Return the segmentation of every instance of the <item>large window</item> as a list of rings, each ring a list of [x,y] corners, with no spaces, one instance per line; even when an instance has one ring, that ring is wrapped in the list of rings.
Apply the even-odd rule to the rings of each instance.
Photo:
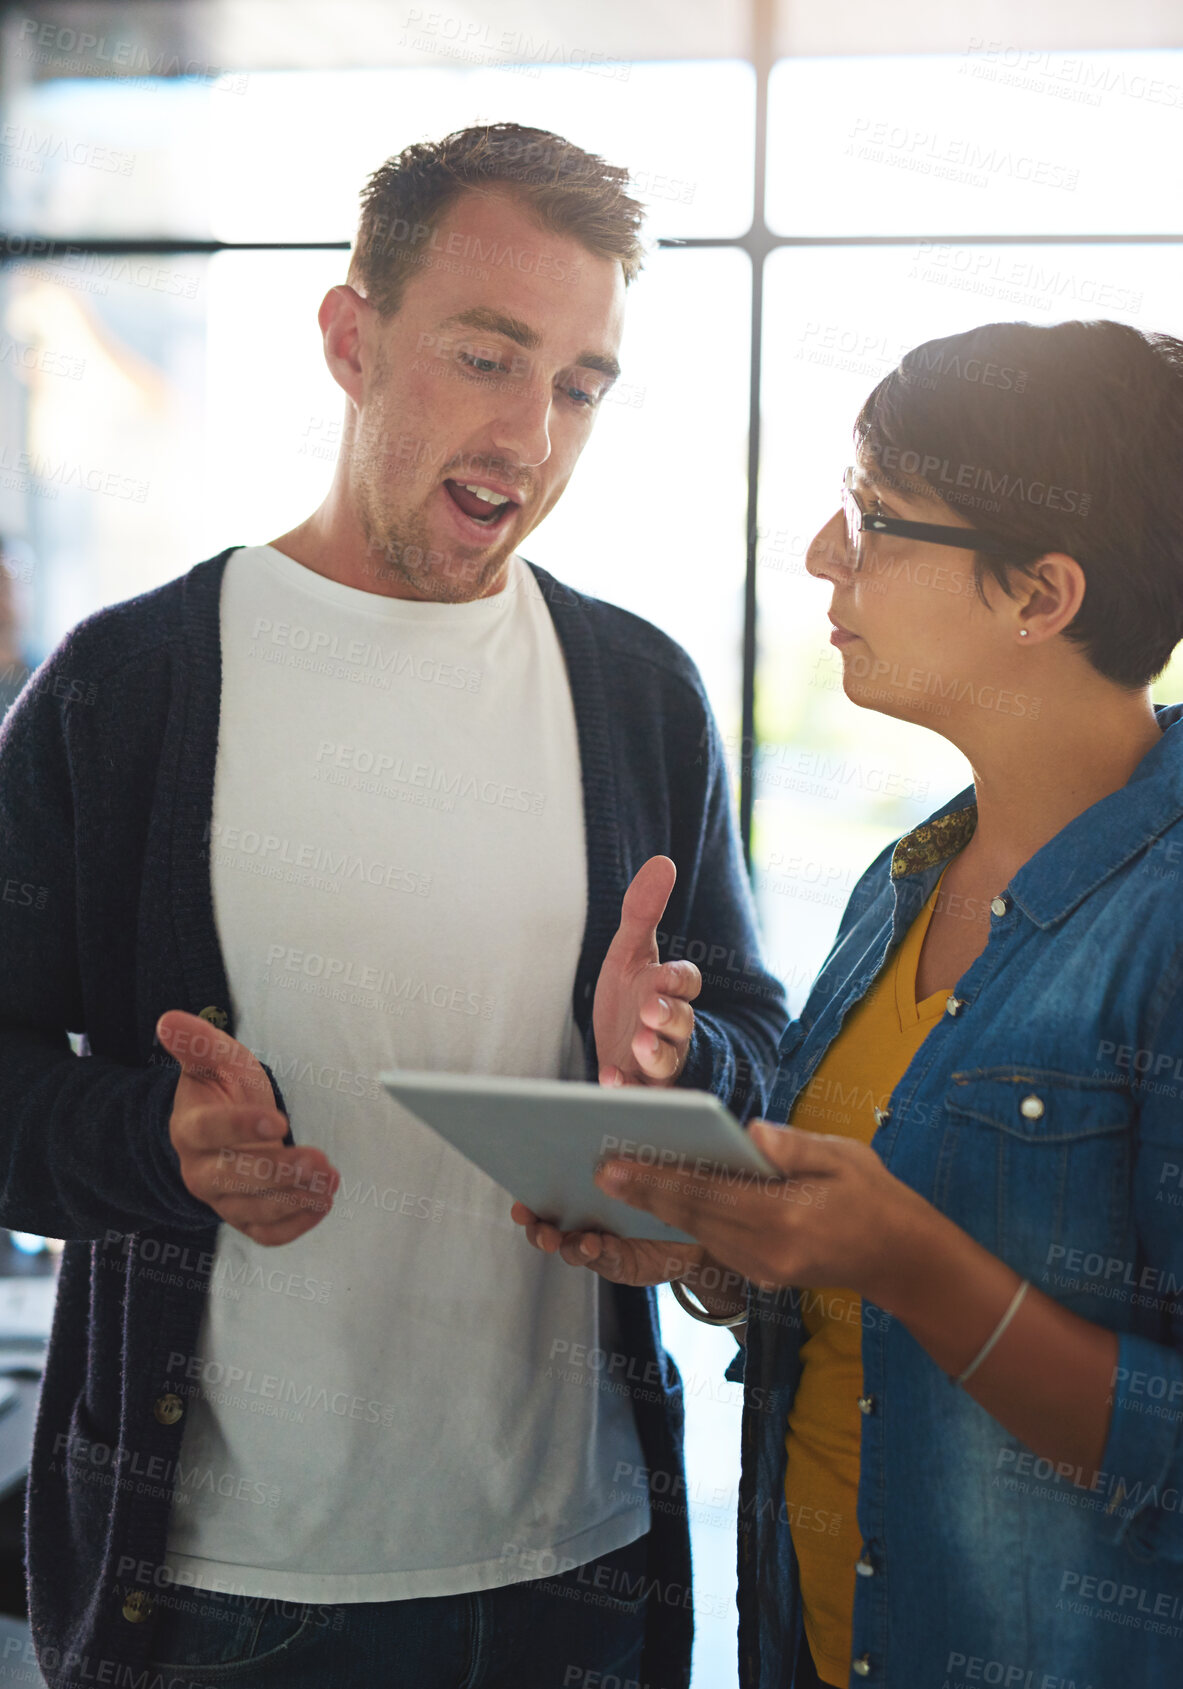
[[[632,293],[620,381],[562,504],[525,553],[574,585],[617,601],[663,625],[695,655],[722,718],[737,726],[741,683],[751,262],[741,248],[674,251],[656,244],[665,236],[740,237],[752,217],[753,71],[744,63],[601,64],[586,68],[481,64],[472,68],[237,73],[212,66],[205,77],[124,81],[83,74],[28,81],[7,107],[8,149],[0,153],[8,247],[1,319],[13,352],[0,366],[6,409],[29,460],[10,463],[0,494],[0,531],[24,537],[38,560],[28,645],[38,660],[83,613],[157,584],[227,544],[261,541],[296,524],[326,491],[339,438],[343,399],[324,367],[315,315],[326,288],[343,279],[361,182],[383,159],[415,139],[499,115],[550,128],[629,166],[650,209],[652,253]],[[696,116],[709,104],[720,127],[709,135]],[[698,493],[709,462],[710,495]]]
[[[858,404],[910,344],[987,320],[1106,316],[1182,334],[1183,52],[1129,40],[1109,7],[997,6],[1010,38],[975,36],[972,7],[945,7],[925,25],[878,6],[713,5],[609,7],[595,26],[573,5],[438,9],[226,0],[214,7],[42,3],[2,8],[5,87],[0,145],[0,532],[23,655],[36,663],[83,614],[161,583],[228,544],[267,540],[308,514],[329,484],[343,403],[323,364],[315,318],[323,291],[343,277],[359,187],[367,172],[410,141],[486,118],[540,124],[631,168],[657,244],[630,297],[621,383],[561,504],[524,550],[559,577],[654,620],[685,645],[702,669],[729,751],[768,953],[798,1009],[830,942],[852,881],[880,848],[968,781],[965,761],[935,735],[850,706],[827,638],[826,591],[804,573],[807,539],[834,509]],[[689,1478],[697,1584],[696,1686],[735,1683],[734,1536],[740,1390],[721,1379],[734,1342],[672,1310],[664,1329],[687,1382]],[[1183,668],[1172,666],[1157,695],[1178,695]]]
[[[840,687],[841,661],[828,643],[827,592],[804,573],[807,540],[833,511],[859,404],[911,345],[987,321],[1107,317],[1183,334],[1183,252],[1173,174],[1183,169],[1183,52],[1054,52],[996,42],[958,53],[781,60],[770,77],[767,209],[775,246],[766,261],[761,386],[762,452],[756,568],[759,648],[754,715],[752,862],[765,940],[797,1010],[832,940],[842,907],[859,874],[880,849],[971,780],[967,763],[937,734],[849,705]],[[1183,662],[1176,661],[1155,688],[1160,700],[1183,692]]]

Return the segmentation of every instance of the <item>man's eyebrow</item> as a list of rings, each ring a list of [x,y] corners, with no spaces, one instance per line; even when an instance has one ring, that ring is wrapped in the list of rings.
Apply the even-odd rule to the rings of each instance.
[[[445,328],[455,325],[504,336],[528,350],[536,350],[541,343],[542,335],[521,320],[487,307],[474,307],[445,319],[438,327]]]
[[[459,326],[504,336],[529,351],[537,350],[542,340],[540,333],[521,320],[487,307],[478,306],[455,314],[438,325],[440,329]],[[580,353],[574,361],[576,366],[596,371],[614,380],[620,376],[620,365],[615,358],[588,350]]]
[[[611,380],[615,381],[621,373],[620,365],[616,359],[606,355],[584,350],[574,362],[579,367],[586,368],[604,374]]]

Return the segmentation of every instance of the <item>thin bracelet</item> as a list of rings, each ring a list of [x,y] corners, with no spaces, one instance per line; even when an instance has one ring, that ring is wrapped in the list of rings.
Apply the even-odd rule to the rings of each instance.
[[[748,1315],[745,1310],[733,1316],[712,1315],[695,1306],[688,1298],[683,1280],[675,1278],[670,1281],[670,1287],[680,1306],[693,1317],[703,1323],[722,1328],[734,1328],[747,1322]]]
[[[968,1380],[990,1353],[1005,1331],[1016,1313],[1030,1285],[1030,1280],[1023,1279],[1001,1319],[981,1349],[965,1369],[952,1380],[955,1384],[962,1385]]]

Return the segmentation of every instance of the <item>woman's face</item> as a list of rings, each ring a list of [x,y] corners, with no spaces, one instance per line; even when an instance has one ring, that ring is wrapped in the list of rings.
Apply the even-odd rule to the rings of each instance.
[[[1015,717],[1039,712],[1024,685],[1024,652],[1004,608],[1014,604],[989,576],[984,582],[987,604],[977,595],[971,550],[884,534],[863,533],[860,567],[849,552],[844,515],[840,509],[812,539],[805,562],[810,573],[834,586],[829,617],[835,628],[830,640],[842,654],[844,690],[853,703],[925,725],[960,741],[966,735],[956,729],[984,723],[982,711]],[[919,482],[897,473],[885,476],[864,458],[856,467],[855,492],[862,509],[912,521],[969,528],[974,525]]]

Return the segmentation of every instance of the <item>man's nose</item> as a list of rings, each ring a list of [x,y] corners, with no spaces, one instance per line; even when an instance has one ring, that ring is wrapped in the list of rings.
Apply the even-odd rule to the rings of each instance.
[[[838,510],[823,527],[819,529],[810,542],[806,552],[805,563],[807,572],[818,578],[833,581],[848,578],[853,571],[853,562],[848,553],[845,519],[842,511]]]
[[[508,382],[491,429],[491,439],[497,450],[527,468],[538,468],[549,458],[551,450],[549,431],[552,397],[550,386],[527,378],[518,382]]]

